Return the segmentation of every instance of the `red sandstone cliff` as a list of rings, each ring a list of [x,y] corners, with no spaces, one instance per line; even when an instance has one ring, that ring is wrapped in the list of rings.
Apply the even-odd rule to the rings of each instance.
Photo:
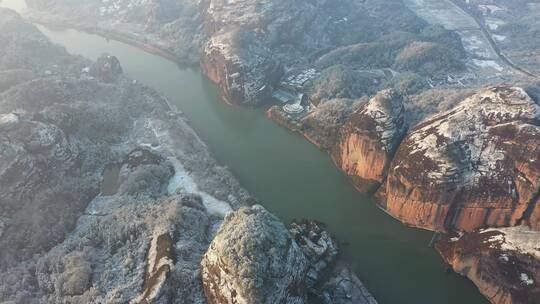
[[[270,52],[256,41],[248,39],[240,28],[234,30],[224,31],[214,35],[206,44],[201,54],[201,61],[200,65],[203,73],[212,81],[216,84],[220,92],[221,96],[227,103],[234,104],[241,104],[254,105],[262,103],[265,99],[270,98],[271,89],[270,85],[275,83],[280,75],[280,67],[274,60]],[[249,48],[249,52],[244,51]]]
[[[477,286],[479,290],[493,304],[537,304],[540,299],[540,250],[538,242],[540,238],[540,232],[532,231],[525,227],[512,227],[514,228],[492,229],[459,235],[447,235],[437,242],[435,246],[447,264],[460,274],[469,278]]]
[[[519,224],[528,224],[539,230],[540,203],[538,204],[540,188],[540,109],[522,88],[498,87],[484,90],[458,104],[454,109],[436,116],[414,127],[401,144],[390,166],[387,180],[378,192],[382,207],[389,213],[406,224],[436,231],[458,230],[471,231],[483,227],[513,226]]]
[[[383,181],[395,151],[406,132],[404,121],[404,109],[402,96],[391,90],[380,92],[351,116],[340,132],[338,143],[332,152],[332,157],[340,169],[349,176],[357,188],[361,191],[369,191],[379,186]]]

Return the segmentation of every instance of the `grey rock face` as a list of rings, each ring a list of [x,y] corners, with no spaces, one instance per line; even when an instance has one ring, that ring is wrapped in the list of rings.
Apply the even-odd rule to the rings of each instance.
[[[322,299],[324,304],[377,304],[377,302],[358,278],[353,272],[346,268],[336,268],[334,273],[323,286],[322,291]]]
[[[289,230],[294,239],[301,248],[308,259],[310,265],[307,273],[306,282],[307,286],[316,294],[316,285],[321,280],[321,276],[325,274],[335,261],[338,254],[338,246],[334,239],[330,236],[328,232],[324,230],[321,223],[306,220],[304,221],[292,223]]]
[[[308,269],[308,261],[301,249],[291,237],[283,224],[261,206],[256,205],[250,208],[242,208],[226,217],[215,238],[212,242],[202,261],[202,274],[205,293],[209,303],[241,303],[245,304],[254,303],[282,303],[295,304],[306,303],[305,275]]]

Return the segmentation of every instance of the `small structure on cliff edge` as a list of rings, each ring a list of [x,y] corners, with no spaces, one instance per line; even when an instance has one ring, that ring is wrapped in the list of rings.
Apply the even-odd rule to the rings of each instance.
[[[427,78],[427,83],[431,88],[440,87],[467,87],[473,84],[475,80],[479,76],[469,73],[464,74],[460,75],[449,74],[449,75],[434,77]]]
[[[280,83],[277,90],[272,93],[272,97],[283,104],[283,111],[289,114],[298,114],[303,112],[309,105],[309,101],[308,96],[304,93],[306,84],[308,83],[316,77],[318,73],[315,69],[311,68],[298,73],[291,74],[282,81]]]

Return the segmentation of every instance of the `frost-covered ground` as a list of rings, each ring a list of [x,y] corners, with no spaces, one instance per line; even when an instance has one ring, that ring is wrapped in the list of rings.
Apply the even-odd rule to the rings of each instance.
[[[428,22],[434,24],[441,24],[446,28],[457,32],[461,37],[463,45],[468,53],[470,68],[473,72],[478,73],[482,81],[490,79],[495,79],[500,76],[513,75],[512,71],[506,67],[497,55],[482,32],[480,27],[475,20],[449,1],[425,0],[404,0],[408,7]]]
[[[169,301],[173,303],[205,303],[198,270],[202,256],[224,215],[245,204],[250,197],[229,172],[212,158],[206,146],[185,121],[181,113],[170,108],[166,99],[151,89],[124,76],[116,57],[106,54],[95,62],[69,55],[64,49],[52,44],[33,26],[25,22],[13,12],[0,8],[0,73],[22,75],[0,86],[0,236],[0,299],[22,303],[125,303],[132,301]],[[117,192],[103,196],[104,170],[111,164],[119,167]]]

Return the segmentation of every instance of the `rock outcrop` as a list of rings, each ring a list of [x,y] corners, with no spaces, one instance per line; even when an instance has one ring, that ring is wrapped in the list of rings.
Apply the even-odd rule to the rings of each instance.
[[[352,114],[348,121],[340,131],[338,142],[332,152],[332,156],[337,165],[346,175],[350,177],[356,187],[363,192],[376,189],[383,181],[393,156],[407,129],[404,120],[404,110],[403,97],[394,90],[386,90],[380,92],[368,102],[362,105],[356,112]]]
[[[274,58],[270,50],[253,37],[248,35],[239,28],[235,30],[219,32],[209,39],[201,53],[201,68],[204,74],[218,86],[222,99],[228,103],[233,104],[256,105],[270,98],[271,84],[275,84],[281,75],[281,68]]]
[[[451,234],[445,236],[437,242],[435,246],[447,264],[460,274],[467,277],[474,282],[482,294],[494,304],[530,304],[537,303],[540,298],[540,245],[538,241],[540,237],[540,231],[531,231],[528,227],[518,226],[518,227],[482,230],[461,235]]]
[[[123,70],[118,59],[114,56],[107,54],[102,54],[96,61],[89,69],[89,74],[94,77],[105,83],[112,83],[116,81],[122,74]]]
[[[483,227],[498,227],[528,224],[538,230],[540,175],[540,108],[521,87],[490,87],[460,102],[455,108],[435,116],[414,127],[401,144],[391,164],[386,182],[378,193],[381,199],[381,206],[389,213],[406,224],[436,231],[459,230],[470,231]]]
[[[212,304],[235,303],[241,304],[276,303],[299,304],[308,303],[308,299],[316,298],[325,303],[335,303],[376,304],[377,302],[351,270],[336,263],[338,252],[337,243],[323,227],[322,223],[306,220],[292,223],[288,231],[276,217],[258,205],[248,208],[242,208],[226,217],[202,261],[202,273],[204,289],[207,301]]]
[[[321,299],[324,304],[377,304],[377,302],[357,276],[347,268],[343,267],[336,267],[333,273],[327,281],[322,287],[322,292]]]
[[[283,224],[261,206],[256,205],[250,208],[242,208],[226,217],[216,236],[210,246],[202,261],[202,275],[205,294],[208,302],[212,304],[237,303],[242,304],[269,303],[279,303],[296,304],[307,303],[306,294],[305,278],[308,268],[308,261],[301,249],[291,237]]]
[[[317,285],[333,265],[332,264],[336,261],[338,253],[338,247],[336,241],[332,238],[328,232],[323,229],[323,224],[313,221],[304,220],[300,222],[293,222],[289,230],[297,244],[301,247],[309,262],[309,266],[306,278],[307,287],[315,294],[317,294]]]

